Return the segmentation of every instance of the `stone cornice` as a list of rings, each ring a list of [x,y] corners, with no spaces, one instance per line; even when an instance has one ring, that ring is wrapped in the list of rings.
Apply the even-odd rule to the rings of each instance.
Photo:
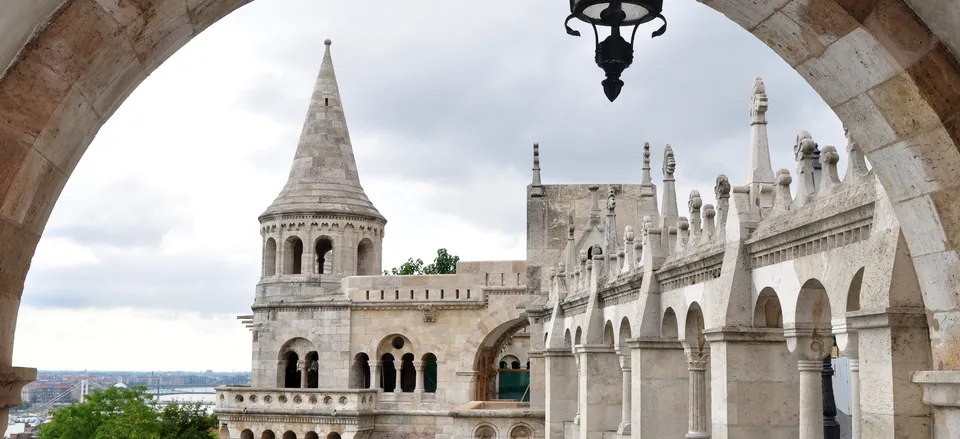
[[[684,260],[676,260],[685,262],[681,265],[670,264],[668,267],[665,263],[656,273],[657,279],[660,284],[662,291],[668,291],[686,286],[693,285],[711,280],[720,276],[724,255],[723,247],[719,247],[712,252],[696,259]]]
[[[641,338],[627,339],[626,345],[632,349],[646,349],[683,350],[683,347],[679,340],[674,340],[659,338],[648,338],[645,337]]]
[[[292,221],[296,222],[306,220],[310,221],[311,225],[319,225],[319,222],[309,220],[325,220],[369,222],[378,224],[382,227],[388,222],[384,219],[364,216],[352,215],[347,215],[340,213],[308,212],[301,212],[299,213],[293,213],[271,214],[261,215],[258,219],[262,224],[266,222],[287,222]]]
[[[320,415],[307,415],[299,414],[292,410],[285,413],[265,413],[243,412],[242,409],[217,409],[215,411],[221,421],[236,422],[276,423],[327,424],[352,425],[359,425],[360,421],[356,414],[349,414],[345,412],[338,412],[336,416]],[[374,416],[374,412],[367,412],[361,416]]]
[[[581,295],[566,299],[562,302],[560,304],[563,315],[567,317],[578,315],[584,313],[589,299],[588,294]]]
[[[573,353],[569,349],[557,348],[550,348],[542,351],[544,358],[553,357],[572,357]]]
[[[599,292],[599,305],[601,309],[610,306],[614,306],[635,301],[638,297],[642,285],[643,275],[641,272],[618,280],[605,288]]]
[[[597,353],[615,353],[615,349],[613,346],[605,345],[578,345],[574,347],[574,351],[576,354]]]
[[[737,327],[725,327],[705,330],[703,334],[706,340],[711,343],[716,342],[745,343],[765,344],[768,343],[785,343],[784,328],[771,328],[741,327]]]

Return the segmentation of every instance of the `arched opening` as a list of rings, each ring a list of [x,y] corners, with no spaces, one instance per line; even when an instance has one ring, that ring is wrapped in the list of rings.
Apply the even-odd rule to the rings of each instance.
[[[282,439],[297,439],[297,434],[292,431],[288,431],[283,434]]]
[[[319,388],[319,356],[317,352],[309,352],[305,359],[307,370],[307,388]]]
[[[301,388],[301,373],[299,369],[299,357],[295,352],[289,351],[284,356],[285,363],[284,370],[284,388]]]
[[[330,432],[326,437],[326,439],[341,439],[341,435],[337,432]]]
[[[702,353],[706,348],[706,341],[703,333],[705,324],[701,306],[696,302],[692,302],[689,307],[687,312],[684,330],[684,340],[689,347]]]
[[[529,321],[525,318],[518,318],[500,324],[488,333],[482,340],[475,355],[473,365],[476,371],[475,400],[480,401],[499,399],[510,399],[522,401],[529,401],[529,371],[524,369],[508,369],[512,365],[508,363],[508,368],[499,368],[499,364],[503,350],[507,342],[521,331],[528,327]],[[515,357],[516,362],[520,361],[519,357]],[[521,389],[518,393],[515,389]]]
[[[261,439],[276,439],[276,437],[273,431],[271,430],[265,430],[261,435]]]
[[[677,317],[673,309],[668,307],[664,313],[661,324],[661,338],[668,340],[679,340],[679,329]]]
[[[607,346],[611,347],[615,347],[615,335],[613,326],[612,322],[608,320],[605,324],[603,334],[602,343]]]
[[[319,439],[318,434],[315,432],[308,432],[304,435],[304,439]]]
[[[250,430],[246,429],[242,431],[240,435],[240,439],[255,439],[254,433]]]
[[[436,393],[438,386],[438,366],[437,357],[432,353],[427,353],[422,358],[424,393]]]
[[[356,389],[363,389],[370,388],[370,380],[371,372],[368,355],[362,352],[355,355],[354,361],[351,367],[351,375],[349,384],[349,388]]]
[[[401,380],[401,391],[405,393],[414,392],[416,385],[416,371],[413,363],[414,355],[410,353],[406,353],[401,358],[401,368],[400,372]]]
[[[775,328],[783,328],[783,316],[780,301],[775,291],[771,288],[767,287],[762,290],[758,296],[755,306],[754,315],[754,326],[758,327]]]
[[[582,330],[579,326],[576,330],[575,335],[574,342],[574,346],[578,346],[581,345],[582,337]]]
[[[357,253],[357,275],[376,275],[376,268],[374,262],[374,251],[373,242],[368,238],[364,238],[359,242]]]
[[[573,346],[573,344],[571,334],[569,329],[566,329],[564,335],[563,344],[563,348],[568,351],[572,352]]]
[[[630,323],[627,317],[622,318],[619,330],[617,349],[619,354],[622,356],[626,356],[630,355],[630,350],[628,346],[627,347],[627,342],[631,337],[632,332]]]
[[[227,424],[222,424],[220,429],[218,433],[218,439],[230,439],[230,435],[229,430]]]
[[[852,280],[848,291],[846,309],[847,312],[858,311],[860,310],[860,299],[863,277],[865,268],[861,267],[855,274]]]
[[[514,363],[519,367],[520,362],[518,358],[512,355],[508,355],[501,358],[498,364],[500,369],[507,369],[511,368]]]
[[[331,274],[333,271],[333,239],[327,236],[322,236],[317,239],[315,246],[316,264],[316,274]]]
[[[381,388],[385,392],[394,392],[397,384],[397,371],[394,364],[395,358],[392,354],[387,353],[381,356]]]
[[[303,244],[299,237],[293,236],[285,240],[284,255],[284,274],[302,274],[302,266]]]
[[[277,246],[276,241],[272,238],[268,238],[264,246],[263,267],[262,271],[264,276],[272,276],[276,275],[276,264]]]

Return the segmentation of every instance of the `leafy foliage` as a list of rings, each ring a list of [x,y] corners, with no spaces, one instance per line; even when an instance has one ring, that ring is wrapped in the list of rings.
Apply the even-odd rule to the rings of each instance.
[[[389,271],[384,270],[384,275],[421,275],[444,274],[455,274],[457,262],[460,260],[459,256],[451,255],[446,248],[441,248],[437,250],[437,254],[433,263],[425,266],[423,260],[419,258],[415,259],[411,258],[400,266],[393,268]]]
[[[75,403],[61,408],[54,412],[51,421],[40,426],[38,434],[39,439],[209,439],[217,437],[215,431],[217,420],[215,415],[208,415],[201,404],[168,404],[161,411],[145,387],[121,388],[112,387],[108,389],[92,394],[82,403]]]

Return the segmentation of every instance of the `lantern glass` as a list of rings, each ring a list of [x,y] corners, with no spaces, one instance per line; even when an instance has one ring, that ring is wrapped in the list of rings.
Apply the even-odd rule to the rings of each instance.
[[[610,25],[602,20],[602,12],[613,4],[618,4],[624,15],[624,19],[620,26],[632,26],[650,21],[659,12],[658,7],[662,4],[662,0],[623,0],[619,1],[611,0],[571,0],[571,10],[580,20],[597,25]]]

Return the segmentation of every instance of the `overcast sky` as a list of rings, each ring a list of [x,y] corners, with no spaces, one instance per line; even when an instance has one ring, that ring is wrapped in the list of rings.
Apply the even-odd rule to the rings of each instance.
[[[234,316],[249,313],[259,272],[260,244],[257,216],[270,204],[285,182],[323,51],[323,40],[329,37],[356,158],[365,192],[387,219],[383,267],[396,266],[411,256],[430,260],[440,246],[467,260],[524,258],[525,185],[529,183],[533,142],[540,142],[544,183],[639,183],[643,141],[651,142],[656,180],[665,143],[675,150],[681,207],[694,187],[711,203],[715,176],[726,173],[735,185],[745,181],[750,133],[748,107],[753,78],[763,76],[770,100],[768,116],[774,168],[795,169],[791,148],[798,132],[807,129],[820,144],[846,145],[839,120],[802,78],[765,45],[720,14],[692,0],[667,0],[664,13],[671,24],[663,37],[648,38],[657,25],[649,24],[639,30],[634,63],[624,74],[625,88],[616,103],[608,103],[601,89],[602,71],[595,65],[592,32],[575,22],[585,37],[569,37],[563,30],[566,1],[490,0],[459,7],[442,0],[338,2],[331,0],[261,0],[244,7],[198,36],[151,75],[103,127],[67,184],[45,230],[28,277],[16,335],[15,364],[46,369],[200,370],[250,370],[250,335]]]

